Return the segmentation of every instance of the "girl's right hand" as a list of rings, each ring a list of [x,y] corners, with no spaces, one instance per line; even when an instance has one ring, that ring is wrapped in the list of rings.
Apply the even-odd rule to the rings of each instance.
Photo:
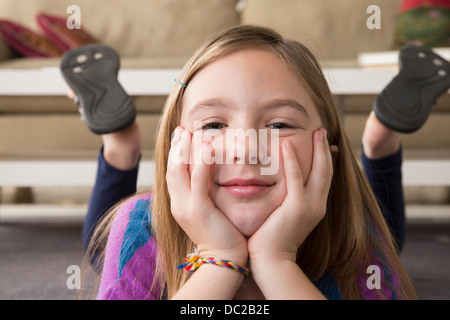
[[[202,152],[195,150],[195,166],[190,175],[189,170],[189,163],[192,141],[192,135],[188,130],[177,126],[172,140],[169,155],[166,178],[171,204],[171,210],[173,217],[193,242],[201,257],[211,257],[228,260],[238,264],[246,265],[248,257],[247,240],[225,216],[222,212],[217,209],[209,196],[208,191],[210,167],[202,158]],[[203,154],[211,154],[212,144],[203,144]],[[189,154],[181,158],[182,152]]]

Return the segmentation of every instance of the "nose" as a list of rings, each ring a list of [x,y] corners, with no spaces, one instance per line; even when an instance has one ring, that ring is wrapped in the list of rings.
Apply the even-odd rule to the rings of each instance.
[[[235,129],[227,130],[225,136],[226,164],[256,164],[260,163],[260,155],[265,153],[260,149],[264,147],[259,139],[257,130],[251,128],[246,130],[242,129]]]

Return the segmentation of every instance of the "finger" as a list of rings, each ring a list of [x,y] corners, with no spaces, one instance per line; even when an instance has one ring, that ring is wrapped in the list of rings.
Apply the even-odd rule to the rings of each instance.
[[[331,155],[332,161],[332,169],[334,173],[334,170],[337,158],[339,154],[339,147],[335,145],[331,145],[330,148]]]
[[[282,149],[283,162],[286,180],[287,190],[287,196],[292,195],[297,196],[304,191],[304,182],[302,172],[291,141],[288,140],[283,142]]]
[[[189,162],[184,155],[187,153],[188,157],[190,153],[191,141],[189,130],[185,130],[180,134],[178,142],[172,141],[173,146],[170,150],[166,175],[167,184],[170,194],[179,196],[185,200],[188,198],[190,189]]]
[[[169,152],[169,156],[172,161],[170,162],[177,165],[182,163],[184,164],[188,164],[189,160],[191,144],[191,137],[190,132],[182,127],[177,127],[172,134],[171,147]]]
[[[333,161],[333,153],[336,153],[338,149],[338,147],[333,145],[334,146],[330,146],[328,141],[326,132],[325,130],[324,141],[324,146],[327,157],[327,162],[328,176],[330,176],[329,182],[331,185],[331,179],[333,175],[334,168]]]
[[[181,138],[181,136],[185,129],[183,127],[179,126],[177,127],[176,127],[171,136],[171,149],[175,147],[179,142]]]
[[[327,197],[332,175],[332,161],[330,149],[326,137],[326,132],[323,128],[314,133],[314,140],[313,161],[311,170],[306,187],[308,189],[308,193],[318,201],[322,201],[324,197]]]
[[[212,145],[209,143],[204,143],[201,150],[196,155],[195,166],[192,172],[191,177],[191,186],[192,196],[195,201],[203,201],[208,198],[208,191],[210,171],[210,164],[204,161],[204,155],[211,154],[212,150]]]
[[[328,197],[328,193],[330,188],[333,175],[334,168],[333,161],[333,157],[332,153],[334,149],[333,147],[337,148],[336,146],[332,146],[330,147],[327,137],[327,133],[325,129],[323,129],[324,131],[324,147],[327,158],[327,182],[325,187],[326,193],[326,197]]]

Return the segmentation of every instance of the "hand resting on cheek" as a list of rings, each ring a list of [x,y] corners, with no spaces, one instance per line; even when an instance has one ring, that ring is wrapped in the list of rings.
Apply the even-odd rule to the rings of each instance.
[[[192,135],[188,130],[178,127],[175,131],[171,146],[167,174],[167,182],[171,199],[172,213],[175,219],[195,244],[201,256],[209,255],[231,260],[235,257],[241,261],[246,261],[248,256],[269,255],[278,255],[295,261],[296,253],[299,246],[325,215],[327,198],[333,172],[330,148],[326,138],[326,132],[323,128],[318,130],[313,134],[314,152],[312,169],[306,185],[294,150],[291,141],[284,141],[282,149],[282,154],[287,187],[286,197],[282,203],[250,238],[248,245],[246,239],[222,212],[216,208],[208,193],[210,166],[200,159],[195,159],[196,164],[190,175],[189,170],[189,164],[179,159],[182,150],[189,151],[192,145]],[[203,154],[212,154],[211,145],[206,143],[203,147]]]
[[[229,260],[242,265],[246,265],[248,256],[247,240],[213,203],[208,194],[208,189],[210,165],[196,158],[196,164],[191,174],[189,172],[189,163],[180,160],[181,150],[191,150],[192,136],[188,130],[178,127],[171,142],[166,177],[170,198],[172,215],[177,222],[193,242],[201,257],[211,257]],[[211,145],[206,143],[203,147],[203,153],[211,154]]]
[[[332,159],[325,129],[319,129],[313,133],[313,163],[306,185],[291,141],[284,141],[282,145],[282,153],[287,189],[287,194],[280,207],[275,210],[255,233],[250,237],[248,247],[251,262],[260,256],[276,260],[281,259],[295,262],[297,251],[301,244],[322,219],[325,215],[327,200],[333,173]]]

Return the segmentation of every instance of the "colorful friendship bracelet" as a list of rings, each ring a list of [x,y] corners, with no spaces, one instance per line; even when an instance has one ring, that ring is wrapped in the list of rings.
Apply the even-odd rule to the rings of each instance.
[[[213,258],[211,257],[199,257],[195,251],[194,253],[190,254],[186,257],[185,262],[177,267],[177,269],[185,269],[191,273],[195,272],[200,266],[206,263],[228,268],[232,269],[241,273],[245,276],[249,276],[251,271],[247,268],[227,260]]]

